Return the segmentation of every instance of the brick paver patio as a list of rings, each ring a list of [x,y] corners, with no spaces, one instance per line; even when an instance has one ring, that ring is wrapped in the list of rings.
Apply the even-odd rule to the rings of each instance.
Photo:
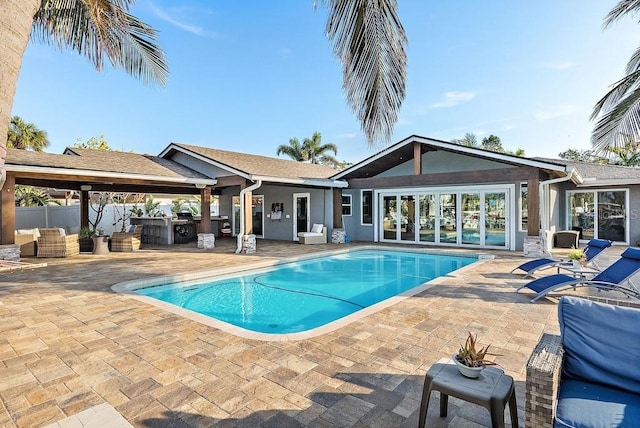
[[[523,259],[519,253],[496,252],[498,259],[480,262],[461,276],[446,277],[439,285],[328,334],[292,342],[267,342],[240,338],[111,291],[113,283],[154,276],[236,265],[248,265],[255,261],[335,248],[331,245],[310,246],[259,240],[257,255],[234,255],[235,240],[219,241],[215,250],[198,250],[194,244],[97,256],[85,254],[67,259],[47,259],[48,267],[0,273],[0,426],[42,427],[79,414],[69,426],[83,426],[81,421],[95,409],[114,409],[131,425],[141,427],[303,427],[416,427],[425,371],[435,362],[454,353],[469,331],[476,332],[481,343],[491,343],[493,351],[502,355],[494,360],[515,378],[520,422],[524,426],[524,365],[542,331],[557,332],[556,304],[548,299],[531,305],[528,293],[513,293],[524,280],[507,273]],[[438,418],[438,405],[431,404],[427,422],[436,426],[463,426],[490,425],[486,410],[451,399],[447,419]]]

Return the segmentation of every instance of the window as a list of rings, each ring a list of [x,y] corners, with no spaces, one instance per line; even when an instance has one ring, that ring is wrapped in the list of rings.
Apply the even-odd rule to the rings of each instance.
[[[343,193],[342,198],[342,215],[347,216],[351,216],[352,214],[352,195],[344,195]]]
[[[528,231],[528,204],[527,200],[528,194],[527,183],[521,183],[520,188],[520,231]]]
[[[568,228],[579,231],[581,239],[587,240],[592,238],[605,239],[613,241],[626,243],[628,239],[628,189],[613,189],[611,190],[587,191],[576,191],[568,192]]]
[[[361,215],[362,217],[360,222],[364,225],[370,225],[373,223],[372,218],[372,196],[373,192],[370,190],[363,190],[361,194],[362,208]]]

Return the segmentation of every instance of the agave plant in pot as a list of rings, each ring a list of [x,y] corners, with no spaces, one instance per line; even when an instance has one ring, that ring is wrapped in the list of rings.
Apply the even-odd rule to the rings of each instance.
[[[470,378],[477,378],[482,370],[487,366],[497,364],[485,358],[488,355],[496,356],[498,354],[492,354],[488,352],[490,345],[478,349],[477,336],[472,335],[470,331],[464,345],[461,346],[457,353],[454,354],[452,358],[454,362],[458,367],[461,374]]]

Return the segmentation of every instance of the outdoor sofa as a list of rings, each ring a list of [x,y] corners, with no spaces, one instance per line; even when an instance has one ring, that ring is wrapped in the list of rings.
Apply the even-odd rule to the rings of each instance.
[[[321,224],[313,224],[312,228],[310,232],[298,232],[299,244],[327,244],[327,227]]]
[[[582,298],[571,296],[563,296],[558,303],[558,316],[561,336],[544,333],[526,365],[526,426],[535,427],[640,427],[640,366],[637,359],[640,354],[640,301],[631,299],[616,300],[599,297]]]

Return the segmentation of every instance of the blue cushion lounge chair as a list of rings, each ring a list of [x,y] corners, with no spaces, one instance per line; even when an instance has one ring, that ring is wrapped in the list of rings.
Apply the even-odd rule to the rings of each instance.
[[[559,269],[563,267],[562,264],[568,264],[569,262],[565,260],[560,260],[548,258],[539,258],[524,263],[513,269],[510,273],[514,273],[517,270],[521,270],[526,273],[525,278],[532,275],[539,270],[555,267]],[[588,262],[589,262],[607,248],[611,246],[612,242],[604,239],[591,239],[586,245],[585,249],[583,251]]]
[[[621,292],[630,297],[634,297],[640,299],[640,292],[632,288],[626,287],[621,284],[635,274],[640,268],[640,249],[636,248],[627,248],[618,260],[602,271],[590,280],[583,278],[578,278],[564,274],[555,274],[538,278],[518,288],[517,292],[524,288],[528,288],[538,293],[530,302],[534,302],[545,296],[550,292],[569,287],[584,286],[589,286],[606,290],[616,290]]]

